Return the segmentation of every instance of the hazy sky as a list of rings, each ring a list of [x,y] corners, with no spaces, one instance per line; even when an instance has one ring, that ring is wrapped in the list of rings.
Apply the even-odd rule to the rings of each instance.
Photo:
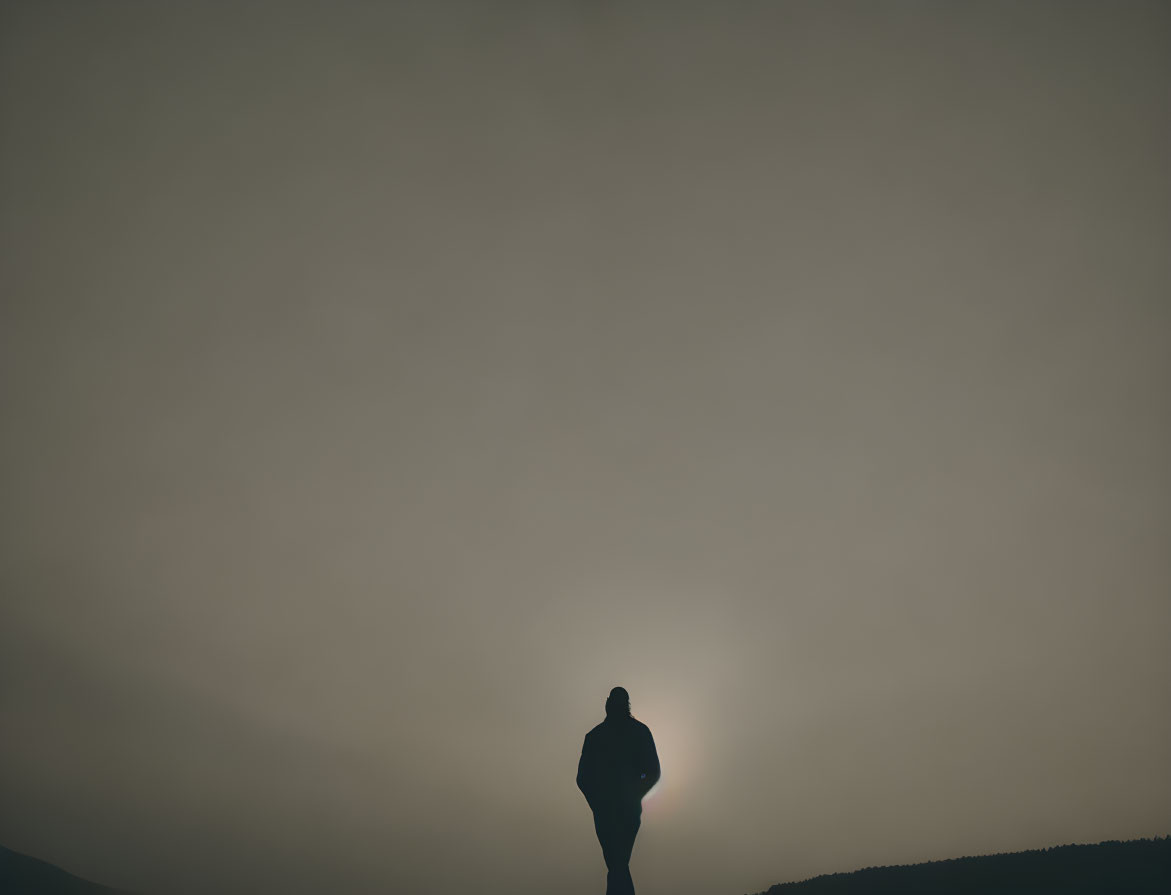
[[[1130,2],[187,4],[38,1],[2,4],[0,159],[0,842],[108,883],[153,894],[370,892],[592,895],[605,884],[601,853],[574,777],[582,740],[618,683],[658,739],[664,779],[647,804],[632,867],[640,893],[736,895],[826,871],[1171,832],[1171,5]]]

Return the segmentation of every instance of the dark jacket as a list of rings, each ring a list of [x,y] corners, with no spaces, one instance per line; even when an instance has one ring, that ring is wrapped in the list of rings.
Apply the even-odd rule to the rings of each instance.
[[[594,812],[641,813],[641,799],[659,780],[661,771],[653,737],[648,727],[633,717],[609,717],[586,735],[578,768],[577,784]]]

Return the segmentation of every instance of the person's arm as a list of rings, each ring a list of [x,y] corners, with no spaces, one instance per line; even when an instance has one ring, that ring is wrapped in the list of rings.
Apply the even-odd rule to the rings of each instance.
[[[647,728],[641,758],[640,779],[641,791],[643,797],[659,781],[661,774],[660,764],[652,734]]]
[[[584,742],[578,768],[576,782],[579,789],[583,794],[591,808],[593,808],[593,797],[596,787],[596,777],[592,752],[588,736]]]

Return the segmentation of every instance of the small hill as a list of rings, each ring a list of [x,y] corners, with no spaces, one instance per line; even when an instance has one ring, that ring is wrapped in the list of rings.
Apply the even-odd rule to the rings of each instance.
[[[71,874],[51,864],[0,846],[0,892],[4,895],[129,895],[124,892],[96,884]]]
[[[803,881],[776,884],[760,895],[892,895],[978,895],[1039,895],[1045,893],[1068,895],[1166,895],[1171,892],[1171,836],[1127,841],[1106,841],[1098,844],[1070,845],[1021,852],[957,858],[910,865],[870,867],[852,872],[824,875]]]

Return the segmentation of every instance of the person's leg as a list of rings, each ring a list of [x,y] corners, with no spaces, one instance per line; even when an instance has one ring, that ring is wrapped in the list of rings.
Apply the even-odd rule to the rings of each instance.
[[[620,850],[615,849],[617,834],[615,820],[611,815],[594,814],[595,830],[602,849],[604,859],[607,869],[607,882],[606,895],[622,895],[619,886],[617,872],[620,866]]]
[[[635,895],[635,891],[629,865],[636,836],[640,826],[640,819],[638,815],[624,817],[617,834],[615,844],[616,858],[620,862],[619,875],[617,882],[619,887],[617,891],[622,895]]]
[[[640,817],[636,815],[602,816],[595,815],[595,827],[608,871],[607,876],[607,895],[634,895],[634,889],[629,867],[633,846],[640,824]]]

